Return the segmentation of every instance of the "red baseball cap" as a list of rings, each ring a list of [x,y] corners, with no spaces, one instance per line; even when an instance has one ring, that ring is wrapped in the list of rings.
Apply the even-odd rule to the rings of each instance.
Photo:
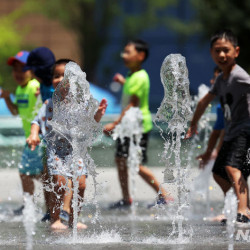
[[[16,54],[16,55],[9,58],[8,57],[7,64],[11,66],[12,66],[14,62],[14,61],[18,61],[25,64],[27,63],[28,55],[29,57],[29,52],[27,51],[21,51]]]

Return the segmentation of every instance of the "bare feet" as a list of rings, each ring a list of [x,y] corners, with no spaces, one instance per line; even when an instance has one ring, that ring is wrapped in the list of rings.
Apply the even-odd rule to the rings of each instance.
[[[65,225],[59,220],[58,220],[54,222],[51,226],[52,229],[61,230],[69,229],[67,228],[69,227]]]
[[[78,222],[77,225],[77,229],[87,229],[87,225],[84,224],[80,222]]]
[[[206,219],[209,221],[223,221],[221,220],[225,219],[225,215],[223,214],[213,217],[210,217]]]

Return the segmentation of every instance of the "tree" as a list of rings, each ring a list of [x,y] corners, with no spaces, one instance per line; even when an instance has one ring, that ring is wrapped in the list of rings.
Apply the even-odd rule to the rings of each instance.
[[[53,0],[37,0],[38,5],[43,13],[51,18],[59,20],[67,27],[74,30],[77,33],[81,50],[81,56],[84,70],[87,74],[89,80],[93,81],[95,77],[95,69],[104,47],[107,43],[109,38],[109,32],[111,32],[111,27],[119,29],[122,34],[124,39],[131,38],[147,29],[162,25],[168,28],[182,31],[182,36],[187,35],[187,29],[191,30],[193,28],[178,20],[173,14],[165,15],[168,8],[177,6],[181,0],[142,0],[138,1],[132,0],[124,0],[120,1],[114,0]]]
[[[9,39],[17,42],[20,49],[22,38],[15,26],[15,22],[21,17],[21,13],[41,13],[53,19],[58,20],[67,28],[76,32],[81,50],[82,65],[87,74],[89,80],[94,82],[96,67],[103,49],[109,41],[111,30],[118,29],[125,42],[129,38],[133,38],[137,36],[147,29],[151,29],[155,27],[162,26],[178,32],[178,40],[184,42],[194,29],[195,21],[191,25],[182,21],[178,15],[178,10],[185,0],[142,0],[138,1],[134,0],[70,0],[23,0],[23,4],[20,10],[14,11],[20,13],[10,22],[8,30],[13,30],[12,34],[20,38]],[[10,43],[6,42],[11,49],[16,52],[18,49]],[[5,49],[10,55],[10,49]]]
[[[250,72],[250,52],[249,43],[250,21],[250,2],[248,1],[229,0],[225,1],[209,0],[192,0],[192,3],[196,10],[197,25],[198,23],[196,31],[201,33],[204,40],[209,41],[210,36],[217,30],[224,28],[229,28],[238,36],[239,42],[240,47],[242,52],[238,59],[239,64],[245,68]]]
[[[23,38],[26,34],[25,29],[21,29],[16,25],[17,20],[28,13],[32,11],[36,8],[32,3],[27,1],[22,4],[19,9],[17,9],[9,14],[1,17],[0,20],[0,50],[0,86],[14,92],[16,88],[16,84],[13,80],[11,73],[11,68],[6,63],[8,58],[12,55],[14,56],[17,52],[21,50],[28,49],[27,46],[22,46]]]

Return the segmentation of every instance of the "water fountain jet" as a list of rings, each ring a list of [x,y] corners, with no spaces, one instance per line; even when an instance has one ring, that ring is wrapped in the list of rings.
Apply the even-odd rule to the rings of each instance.
[[[128,166],[130,171],[131,187],[131,197],[133,201],[134,201],[136,185],[135,187],[135,177],[138,172],[139,172],[139,168],[141,160],[141,150],[140,143],[143,131],[142,124],[142,118],[143,120],[142,114],[139,108],[135,107],[131,107],[131,108],[127,110],[120,123],[115,127],[114,132],[112,135],[114,140],[118,138],[120,138],[122,142],[123,142],[125,138],[129,138],[129,153],[127,161]],[[136,202],[132,202],[132,215],[135,216],[135,203]]]
[[[181,140],[186,127],[187,127],[187,122],[191,117],[191,106],[190,108],[191,101],[189,91],[188,71],[186,65],[185,58],[179,54],[170,54],[163,61],[160,74],[162,83],[164,88],[164,97],[158,110],[154,122],[159,127],[156,122],[164,122],[168,124],[167,129],[168,139],[165,139],[163,156],[166,160],[166,168],[164,171],[164,183],[176,182],[178,197],[177,212],[172,224],[173,224],[173,230],[170,236],[171,236],[178,232],[178,241],[182,241],[183,237],[183,229],[182,224],[184,219],[182,211],[187,205],[186,202],[182,203],[182,196],[185,190],[186,192],[185,181],[186,177],[185,170],[181,163]],[[175,168],[177,170],[177,174],[175,178],[174,173]],[[176,231],[176,223],[178,228]]]
[[[89,84],[86,79],[86,75],[76,63],[70,62],[65,66],[64,78],[57,87],[52,98],[53,104],[53,118],[48,123],[52,128],[46,137],[48,148],[54,152],[56,157],[57,150],[60,146],[60,140],[66,140],[69,145],[68,155],[65,158],[63,164],[57,166],[60,173],[72,173],[73,191],[73,198],[72,205],[74,215],[73,226],[73,240],[77,239],[78,199],[78,183],[77,178],[79,175],[79,166],[78,162],[81,161],[86,165],[89,173],[93,177],[95,188],[94,198],[96,195],[96,179],[97,173],[95,169],[95,165],[92,159],[88,153],[88,148],[91,147],[94,140],[101,131],[100,125],[95,121],[94,117],[99,105],[98,101],[93,98],[89,90]]]

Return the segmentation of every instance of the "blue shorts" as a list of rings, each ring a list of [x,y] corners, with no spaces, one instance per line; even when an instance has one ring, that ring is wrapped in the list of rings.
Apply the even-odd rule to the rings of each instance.
[[[33,151],[32,152],[28,145],[29,144],[26,144],[23,151],[21,162],[20,162],[18,167],[21,174],[30,175],[38,175],[42,173],[43,171],[43,163],[44,151],[42,147],[43,146],[37,146],[35,150]]]

